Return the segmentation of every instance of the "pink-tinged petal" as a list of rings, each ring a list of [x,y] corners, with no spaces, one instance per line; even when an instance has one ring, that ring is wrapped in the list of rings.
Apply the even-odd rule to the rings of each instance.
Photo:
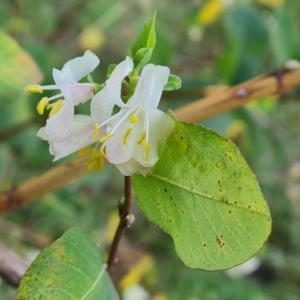
[[[84,115],[75,115],[72,123],[69,129],[65,134],[61,135],[47,135],[42,127],[36,135],[49,142],[49,149],[51,154],[55,156],[53,160],[57,160],[70,154],[76,152],[81,149],[85,147],[94,143],[93,135],[94,127],[94,121],[91,117]],[[104,132],[104,128],[97,134],[96,140],[99,140],[103,136]]]
[[[156,66],[152,64],[149,64],[144,67],[142,71],[141,76],[137,84],[135,92],[128,102],[131,106],[142,108],[146,110],[156,109],[160,100],[164,86],[167,84],[170,71],[168,67]]]
[[[73,99],[72,100],[72,101],[74,105],[78,105],[79,103],[83,103],[90,99],[94,96],[94,90],[92,85],[88,83],[77,83],[73,84],[69,84],[65,86],[62,88],[62,92],[65,98]]]
[[[85,147],[94,143],[96,141],[93,139],[94,125],[94,121],[92,117],[82,115],[82,120],[79,121],[75,118],[70,128],[64,135],[56,137],[53,141],[50,142],[50,145],[52,153],[55,157],[54,160],[57,160],[70,154],[76,152],[81,149]],[[100,139],[104,132],[104,128],[97,134],[96,140]]]
[[[91,116],[100,124],[105,121],[111,116],[114,105],[115,105],[111,98],[107,88],[106,85],[104,88],[95,95],[91,101],[91,105],[90,108],[91,112]]]
[[[67,99],[63,100],[63,105],[60,111],[48,119],[47,118],[47,123],[45,127],[45,133],[49,135],[60,135],[65,133],[68,129],[72,122],[74,114],[74,106],[71,100]]]
[[[123,103],[122,99],[121,98],[121,91],[122,81],[133,69],[134,64],[133,63],[132,59],[130,57],[126,57],[126,59],[117,65],[115,69],[113,71],[110,77],[106,82],[106,86],[108,90],[110,97],[115,104],[120,107],[127,107],[127,105]]]
[[[99,65],[100,61],[98,57],[92,52],[90,50],[86,50],[83,56],[75,58],[67,62],[63,67],[61,71],[64,73],[69,82],[69,83],[73,83],[77,82],[84,77],[90,73]]]

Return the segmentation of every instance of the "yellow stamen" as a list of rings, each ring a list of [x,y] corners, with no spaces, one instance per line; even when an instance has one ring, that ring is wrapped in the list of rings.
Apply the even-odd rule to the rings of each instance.
[[[149,158],[149,145],[147,141],[145,140],[143,140],[142,145],[144,146],[146,154],[145,159],[147,162]]]
[[[115,135],[113,134],[109,134],[105,136],[101,139],[100,140],[101,143],[104,142],[113,136]]]
[[[37,110],[40,115],[42,115],[43,114],[45,109],[49,104],[48,99],[47,97],[43,97],[39,102],[36,107]]]
[[[49,117],[53,117],[52,116],[60,111],[64,103],[63,100],[58,100],[53,106],[49,114]]]
[[[94,126],[93,141],[95,141],[98,135],[99,131],[99,124],[97,123],[96,122]]]
[[[46,107],[47,110],[51,108],[56,104],[54,103],[50,104],[50,102]]]
[[[33,93],[43,93],[43,91],[39,85],[29,85],[24,88],[25,90],[25,91]]]
[[[105,152],[105,147],[101,147],[100,150],[101,155],[105,158],[107,159]]]
[[[90,157],[86,163],[85,164],[88,170],[91,171],[94,167],[96,163],[96,151],[95,149],[91,149],[90,153]]]
[[[83,148],[78,151],[78,156],[83,156],[90,151],[91,147],[91,145],[89,145]]]
[[[101,173],[100,172],[102,171],[103,167],[103,158],[100,154],[97,158],[96,163],[96,168],[97,172]]]
[[[133,114],[134,115],[131,115],[130,119],[130,123],[135,124],[138,120],[138,119],[137,115]]]
[[[138,145],[141,145],[144,140],[146,136],[146,131],[142,131],[141,137],[140,138],[137,142]]]
[[[132,129],[130,126],[125,133],[123,137],[123,145],[126,145],[127,141],[127,139],[129,135],[132,131]]]

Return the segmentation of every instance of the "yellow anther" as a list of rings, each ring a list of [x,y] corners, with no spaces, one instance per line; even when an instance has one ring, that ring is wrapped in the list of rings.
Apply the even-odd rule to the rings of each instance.
[[[39,102],[36,107],[37,110],[40,115],[42,115],[43,114],[45,109],[49,104],[48,99],[47,97],[43,97]]]
[[[145,160],[148,161],[149,157],[149,145],[147,141],[145,140],[143,140],[142,145],[143,145],[145,149],[145,155],[146,153],[145,157]]]
[[[125,133],[123,137],[123,145],[126,145],[128,136],[129,136],[132,131],[132,129],[130,126]]]
[[[101,143],[104,142],[113,136],[115,135],[113,134],[109,134],[105,136],[101,139],[100,140]]]
[[[144,140],[146,136],[146,131],[142,131],[141,136],[139,140],[137,142],[138,145],[141,145]]]
[[[63,100],[58,100],[53,106],[49,114],[49,117],[53,117],[52,116],[60,111],[64,103]]]
[[[24,88],[25,90],[25,91],[33,93],[43,93],[43,89],[42,91],[41,86],[37,85],[29,85]]]
[[[99,125],[97,122],[94,126],[93,141],[95,141],[98,135],[99,131]]]
[[[135,124],[138,120],[138,118],[136,114],[132,114],[134,115],[131,115],[130,119],[130,123]]]
[[[83,148],[78,151],[78,156],[83,156],[90,151],[91,147],[89,144],[88,146],[87,146]]]

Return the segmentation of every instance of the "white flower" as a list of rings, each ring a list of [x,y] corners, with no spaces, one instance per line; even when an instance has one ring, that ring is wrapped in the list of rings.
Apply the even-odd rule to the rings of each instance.
[[[38,131],[37,136],[49,142],[49,150],[52,155],[54,155],[54,161],[55,161],[79,150],[81,154],[84,154],[90,150],[90,158],[87,164],[91,163],[89,168],[93,168],[93,162],[99,164],[102,160],[101,148],[97,145],[94,149],[91,149],[91,144],[95,143],[99,144],[101,139],[106,133],[106,127],[104,124],[100,129],[96,126],[108,119],[111,115],[111,113],[114,103],[105,101],[110,98],[107,95],[108,92],[106,87],[96,94],[91,101],[91,116],[81,115],[74,115],[72,122],[67,131],[63,134],[53,134],[51,135],[47,134],[45,126]],[[99,171],[100,167],[97,167]]]
[[[174,122],[168,115],[157,109],[163,89],[167,82],[170,71],[168,67],[158,66],[151,64],[146,65],[142,71],[141,76],[138,82],[134,93],[130,98],[126,104],[121,100],[121,80],[126,77],[133,68],[133,63],[131,58],[127,57],[125,61],[121,62],[115,69],[105,84],[112,102],[121,108],[119,112],[98,126],[107,125],[107,135],[102,139],[104,143],[102,147],[107,159],[110,163],[115,164],[122,174],[129,176],[137,172],[147,174],[158,160],[158,147],[170,134],[174,126]]]
[[[50,152],[54,155],[56,160],[79,150],[90,151],[90,158],[87,163],[91,169],[96,162],[98,171],[102,169],[102,157],[105,156],[110,163],[115,164],[122,174],[129,176],[137,172],[147,174],[158,160],[158,146],[165,141],[173,129],[175,123],[168,115],[157,109],[163,89],[168,80],[169,68],[150,64],[144,67],[134,93],[126,104],[122,101],[121,96],[122,80],[133,70],[133,60],[128,57],[124,61],[117,65],[103,89],[92,98],[91,105],[91,116],[75,115],[68,130],[63,134],[48,134],[45,127],[40,130],[37,135],[43,139],[48,141],[50,145]],[[114,105],[120,106],[120,111],[111,117]],[[96,147],[90,148],[92,143],[96,143]]]
[[[45,109],[52,108],[44,130],[47,135],[54,135],[66,133],[73,120],[74,112],[74,105],[85,102],[94,96],[94,88],[92,83],[78,83],[78,81],[93,71],[98,65],[100,61],[98,57],[88,49],[82,57],[78,57],[67,62],[61,70],[53,69],[53,77],[56,85],[41,86],[37,85],[32,85],[25,88],[27,91],[41,93],[45,90],[59,90],[62,92],[50,98],[43,97],[37,106],[37,110],[41,115]],[[52,104],[50,102],[58,99],[59,100]]]

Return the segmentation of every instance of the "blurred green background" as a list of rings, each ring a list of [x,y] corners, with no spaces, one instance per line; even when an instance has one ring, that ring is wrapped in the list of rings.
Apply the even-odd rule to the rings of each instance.
[[[43,84],[52,84],[52,67],[60,68],[68,60],[90,49],[100,57],[101,65],[93,74],[94,81],[104,81],[108,64],[120,62],[129,51],[129,47],[145,21],[149,20],[157,8],[157,45],[151,62],[170,66],[172,72],[182,78],[183,86],[180,92],[168,94],[162,102],[162,108],[177,108],[205,95],[207,86],[232,85],[273,70],[289,59],[300,59],[300,0],[201,0],[164,0],[121,0],[117,1],[81,0],[52,1],[38,0],[2,0],[0,7],[0,186],[3,191],[71,158],[52,163],[47,144],[34,135],[46,120],[37,116],[35,108],[40,96],[26,94],[23,90],[25,85],[38,82],[44,76]],[[115,271],[113,277],[121,292],[127,289],[126,300],[180,300],[264,300],[268,299],[289,300],[300,299],[300,115],[299,88],[279,96],[252,102],[246,106],[204,121],[204,125],[230,137],[241,150],[257,177],[270,207],[273,220],[273,232],[267,244],[257,256],[260,265],[254,273],[246,276],[236,272],[207,272],[187,269],[177,256],[171,238],[147,221],[137,205],[133,206],[137,221],[127,233],[121,246],[120,265]],[[4,214],[0,219],[0,242],[19,254],[27,261],[31,261],[42,247],[58,237],[71,226],[78,225],[93,236],[103,249],[108,250],[117,221],[117,202],[122,197],[123,179],[113,166],[107,166],[101,174],[91,173],[19,210]],[[0,300],[14,299],[15,290],[0,279]],[[76,108],[78,112],[88,112],[88,105],[82,105]],[[139,288],[147,292],[149,298],[142,298]]]

